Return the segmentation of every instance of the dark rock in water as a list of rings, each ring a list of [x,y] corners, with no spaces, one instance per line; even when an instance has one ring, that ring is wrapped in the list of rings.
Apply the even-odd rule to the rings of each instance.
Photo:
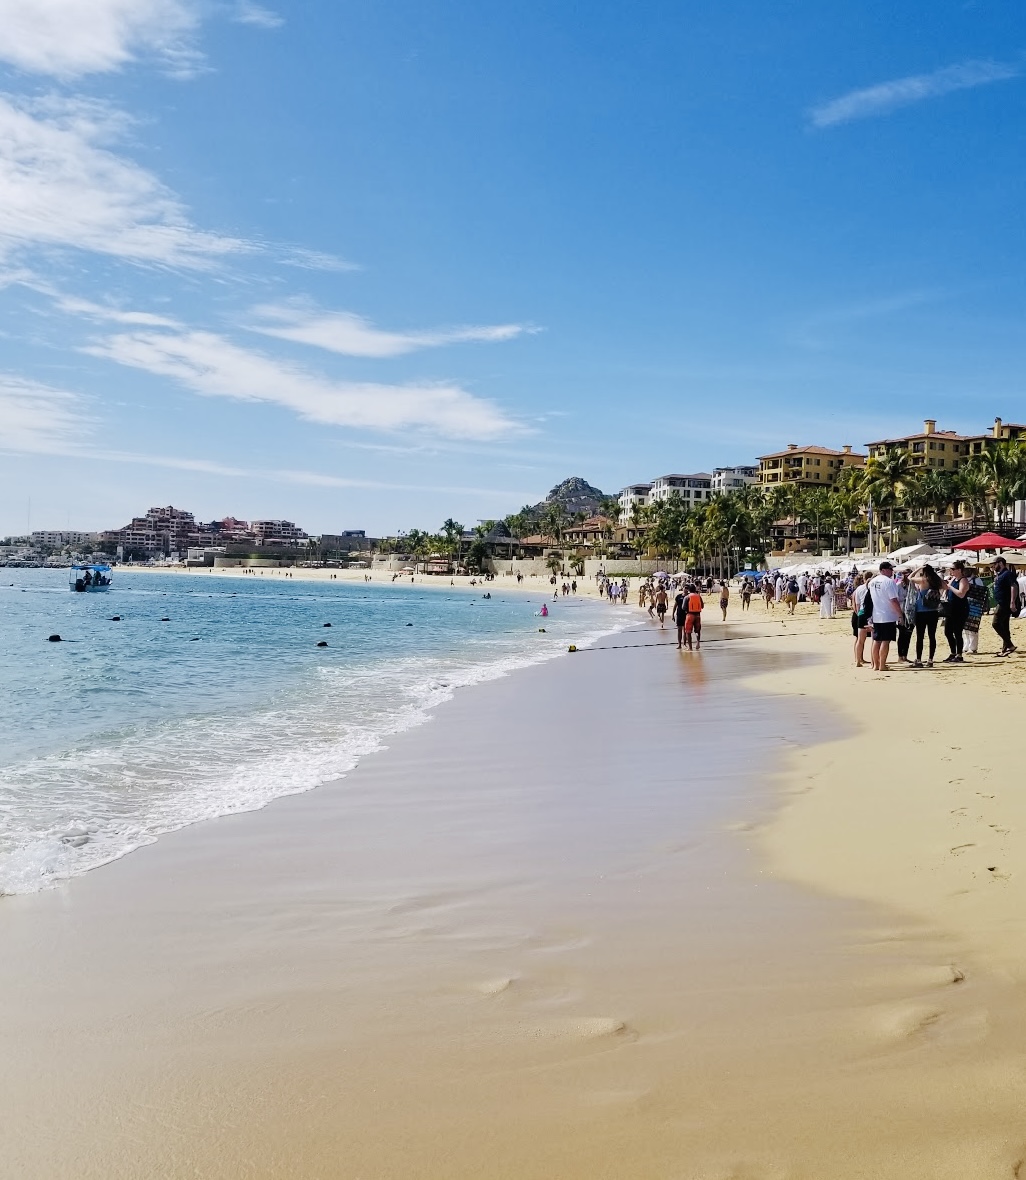
[[[116,616],[112,616],[110,621],[121,621],[121,616],[117,615]]]
[[[321,625],[326,628],[329,628],[333,625],[329,622],[325,623]]]
[[[407,627],[411,627],[413,626],[412,622],[408,622],[406,625]]]
[[[199,637],[193,637],[188,641],[193,642],[197,642],[199,641]]]
[[[167,617],[163,617],[159,620],[162,622],[170,621],[171,620]]]
[[[48,636],[48,642],[62,642],[62,637],[58,634],[52,634]]]
[[[319,648],[323,647],[327,647],[328,645],[327,641],[319,641],[316,646],[320,647]]]

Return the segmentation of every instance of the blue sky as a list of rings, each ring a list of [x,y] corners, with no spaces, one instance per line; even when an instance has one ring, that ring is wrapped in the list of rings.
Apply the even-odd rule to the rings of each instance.
[[[1026,15],[1020,3],[973,2],[613,3],[338,0],[266,5],[232,0],[0,0],[0,529],[116,526],[151,504],[175,503],[206,517],[289,517],[314,532],[361,527],[377,533],[505,514],[575,473],[609,490],[656,475],[742,462],[792,441],[859,445],[935,416],[946,429],[981,430],[996,415],[1024,421]]]

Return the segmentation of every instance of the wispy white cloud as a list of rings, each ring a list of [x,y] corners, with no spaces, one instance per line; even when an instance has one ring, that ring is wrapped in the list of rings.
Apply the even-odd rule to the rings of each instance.
[[[241,240],[200,230],[192,224],[181,202],[152,174],[109,148],[126,130],[126,119],[107,105],[91,101],[55,99],[22,104],[0,94],[0,258],[28,248],[72,248],[116,257],[138,264],[155,264],[196,269],[208,268],[224,256],[250,248]]]
[[[169,317],[147,312],[125,310],[106,304],[100,304],[81,298],[56,293],[52,296],[58,309],[72,315],[81,316],[100,322],[107,322],[133,326],[176,329],[182,327],[179,321]]]
[[[278,261],[283,264],[307,270],[316,270],[345,272],[358,271],[362,269],[360,265],[326,252],[293,246],[283,248],[278,251]]]
[[[66,79],[116,70],[142,55],[159,57],[175,72],[191,72],[199,58],[189,40],[198,22],[197,4],[190,0],[0,0],[0,59],[22,70]]]
[[[415,428],[451,438],[489,440],[518,432],[521,428],[489,401],[481,399],[454,384],[434,383],[396,385],[335,381],[252,350],[245,349],[214,333],[199,331],[173,333],[140,331],[113,335],[85,349],[91,354],[158,375],[173,378],[200,395],[282,405],[310,422],[385,431]]]
[[[72,393],[9,374],[0,374],[0,451],[30,453],[60,453],[84,440],[93,424],[85,413],[83,399]]]
[[[235,10],[234,19],[239,23],[250,25],[266,29],[275,29],[280,27],[284,24],[284,20],[279,14],[249,0],[239,0]]]
[[[252,330],[273,337],[311,345],[348,356],[372,358],[392,357],[423,349],[458,343],[508,341],[530,330],[519,324],[487,326],[465,326],[405,332],[392,332],[379,329],[366,319],[350,312],[323,311],[298,301],[284,304],[262,305],[252,310],[256,321],[247,326]]]
[[[940,69],[931,73],[908,76],[853,91],[813,108],[809,114],[810,123],[816,128],[824,128],[859,119],[884,115],[894,110],[959,90],[969,89],[1020,76],[1022,65],[982,60],[974,60]]]
[[[875,320],[895,319],[910,311],[939,302],[948,293],[935,289],[912,289],[866,299],[832,307],[822,308],[802,318],[793,329],[796,342],[808,349],[821,349],[834,346],[837,331]]]

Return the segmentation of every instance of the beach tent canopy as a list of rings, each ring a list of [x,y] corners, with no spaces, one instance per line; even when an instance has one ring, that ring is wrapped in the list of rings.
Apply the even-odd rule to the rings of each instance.
[[[1026,548],[1026,541],[1018,540],[1011,540],[988,531],[959,544],[958,549],[976,552],[984,550],[998,550],[1006,548],[1017,549]]]
[[[1007,556],[1006,560],[1010,565],[1021,566],[1026,565],[1026,553],[1022,552],[1013,552]]]
[[[751,569],[747,569],[739,572],[736,576],[739,578],[752,578],[759,582],[766,575],[766,571],[762,571]]]
[[[927,543],[919,543],[917,544],[905,546],[895,550],[889,555],[891,560],[896,562],[909,560],[909,559],[932,553],[932,546]]]

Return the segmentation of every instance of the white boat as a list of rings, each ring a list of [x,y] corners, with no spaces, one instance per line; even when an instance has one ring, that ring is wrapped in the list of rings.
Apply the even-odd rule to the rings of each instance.
[[[71,566],[69,573],[69,589],[74,592],[90,592],[107,590],[111,583],[112,571],[110,566],[103,564],[76,564]]]

